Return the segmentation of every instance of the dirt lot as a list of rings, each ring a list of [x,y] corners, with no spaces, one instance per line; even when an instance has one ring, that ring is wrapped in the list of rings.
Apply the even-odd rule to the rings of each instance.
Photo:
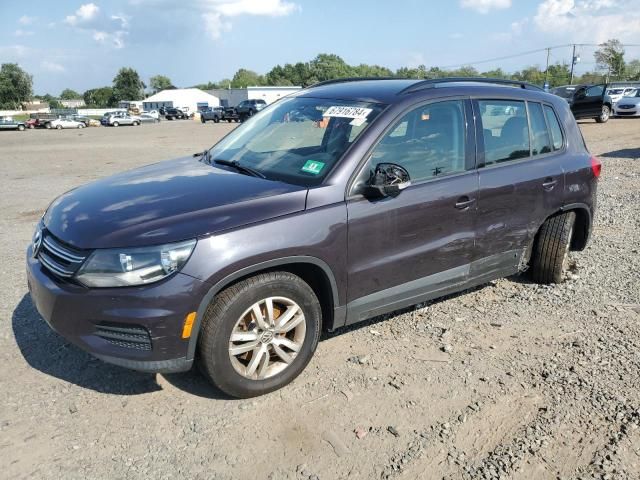
[[[529,479],[640,479],[640,120],[613,120],[604,125],[581,123],[590,150],[601,157],[604,165],[593,241],[585,252],[573,254],[574,268],[568,283],[544,288],[519,277],[501,280],[470,291],[325,336],[307,370],[290,386],[268,396],[246,401],[226,400],[196,373],[148,376],[98,362],[52,333],[33,308],[27,294],[23,255],[39,216],[54,197],[76,185],[129,168],[202,150],[233,126],[178,121],[140,127],[52,131],[0,132],[0,237],[2,241],[4,290],[0,300],[0,477],[47,479],[347,479],[455,479],[498,478]]]

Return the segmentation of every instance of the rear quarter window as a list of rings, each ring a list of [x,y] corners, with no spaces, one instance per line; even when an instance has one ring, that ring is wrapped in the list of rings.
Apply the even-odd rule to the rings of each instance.
[[[551,133],[553,150],[555,151],[559,150],[563,147],[564,141],[562,130],[559,123],[557,116],[554,111],[553,108],[547,105],[544,105],[544,109],[545,115],[550,132]]]

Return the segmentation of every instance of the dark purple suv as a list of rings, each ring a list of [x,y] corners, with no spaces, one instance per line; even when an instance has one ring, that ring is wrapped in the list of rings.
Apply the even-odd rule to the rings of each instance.
[[[485,79],[399,80],[328,81],[292,95],[261,111],[206,152],[192,157],[159,163],[97,181],[59,196],[47,209],[27,251],[28,283],[34,303],[51,327],[72,342],[105,361],[138,370],[164,372],[189,370],[195,359],[213,383],[232,396],[248,397],[270,392],[292,381],[310,361],[322,329],[330,330],[526,270],[537,283],[561,282],[569,250],[583,250],[591,232],[600,164],[588,151],[566,101],[528,84]]]

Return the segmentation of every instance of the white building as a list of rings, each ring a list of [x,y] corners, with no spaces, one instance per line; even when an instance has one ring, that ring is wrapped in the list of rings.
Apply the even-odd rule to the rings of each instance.
[[[263,99],[268,105],[290,94],[298,91],[303,87],[295,86],[251,86],[253,87],[220,89],[208,90],[208,93],[218,98],[221,106],[235,106],[244,100]]]
[[[162,107],[173,107],[188,111],[190,113],[198,111],[199,107],[213,107],[221,105],[218,97],[212,95],[202,90],[195,88],[188,88],[186,89],[170,89],[159,92],[145,99],[142,103],[144,111],[156,110]]]

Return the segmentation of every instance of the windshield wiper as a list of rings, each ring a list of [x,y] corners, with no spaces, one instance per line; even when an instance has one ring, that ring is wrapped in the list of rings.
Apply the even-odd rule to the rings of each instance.
[[[237,170],[238,172],[252,176],[261,178],[266,179],[266,176],[262,173],[250,167],[242,165],[236,160],[233,161],[221,159],[214,159],[213,162],[217,164],[231,167]]]

